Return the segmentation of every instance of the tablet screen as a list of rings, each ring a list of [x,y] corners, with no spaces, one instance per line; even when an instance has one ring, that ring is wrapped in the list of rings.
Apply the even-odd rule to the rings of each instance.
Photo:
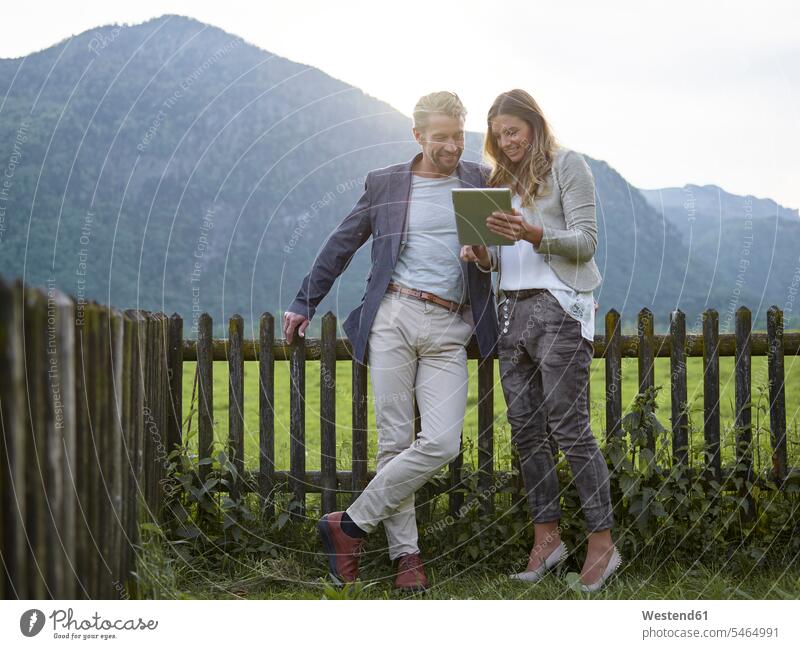
[[[488,229],[485,222],[492,212],[499,211],[507,213],[512,213],[511,192],[509,188],[466,188],[466,189],[452,189],[452,196],[459,241],[463,245],[512,245],[516,243]]]

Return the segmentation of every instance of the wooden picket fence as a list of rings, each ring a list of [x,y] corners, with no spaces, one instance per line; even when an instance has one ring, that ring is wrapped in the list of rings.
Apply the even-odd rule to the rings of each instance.
[[[227,361],[229,374],[228,452],[240,478],[231,483],[230,496],[256,492],[270,516],[275,492],[288,492],[304,509],[308,493],[319,493],[323,512],[335,509],[338,496],[349,501],[371,480],[367,456],[367,367],[353,360],[348,341],[336,338],[337,322],[331,312],[322,317],[320,339],[298,339],[292,346],[275,339],[275,319],[268,312],[260,316],[258,340],[245,340],[242,316],[230,317],[227,339],[212,339],[212,317],[204,313],[199,318],[197,340],[183,340],[183,318],[138,310],[119,311],[93,302],[85,304],[59,292],[5,284],[0,277],[0,421],[4,438],[0,451],[0,551],[4,570],[0,593],[5,598],[116,598],[125,596],[141,522],[158,522],[164,505],[163,480],[167,454],[183,439],[183,361],[197,361],[198,449],[200,458],[211,457],[215,438],[213,382],[214,361]],[[751,311],[742,307],[735,313],[735,334],[719,334],[719,314],[711,309],[703,314],[702,335],[687,334],[684,313],[673,311],[668,335],[655,335],[653,314],[646,308],[639,313],[637,335],[622,335],[619,313],[612,310],[605,315],[605,333],[595,337],[595,358],[605,358],[605,420],[607,436],[622,434],[622,358],[638,358],[638,385],[642,393],[654,385],[654,362],[657,357],[670,358],[672,462],[688,463],[687,357],[703,357],[705,472],[721,481],[733,470],[754,475],[751,439],[751,356],[768,356],[771,459],[770,479],[780,487],[800,477],[800,470],[788,466],[783,357],[800,353],[800,332],[783,332],[783,313],[774,306],[768,312],[766,334],[751,332]],[[494,466],[494,424],[495,358],[481,359],[472,340],[467,357],[478,360],[477,447],[477,484],[483,494],[518,488],[508,469]],[[735,356],[737,454],[735,470],[721,466],[719,357]],[[352,453],[349,471],[337,471],[336,408],[336,364],[342,361],[351,363]],[[257,471],[244,471],[244,362],[259,362],[259,458]],[[306,470],[305,369],[308,360],[320,361],[320,463],[320,471]],[[290,455],[288,471],[275,467],[275,369],[278,362],[290,363]],[[463,505],[462,485],[468,473],[460,456],[450,466],[446,490],[451,514]],[[483,499],[480,506],[493,510],[493,496]]]
[[[183,348],[182,359],[175,353],[173,376],[182,376],[181,360],[197,361],[198,385],[198,437],[201,458],[210,456],[214,437],[213,361],[227,361],[229,368],[229,447],[231,459],[243,479],[233,490],[234,494],[256,490],[267,505],[274,489],[290,492],[297,503],[305,504],[307,493],[320,493],[323,513],[335,509],[337,494],[346,493],[353,499],[375,474],[367,470],[367,373],[365,365],[353,361],[348,340],[336,339],[336,318],[331,312],[322,316],[320,339],[298,339],[291,345],[274,338],[274,316],[265,312],[259,320],[259,340],[243,340],[243,318],[235,314],[229,321],[228,339],[212,339],[212,318],[204,312],[199,319],[197,340],[171,341],[171,349]],[[705,471],[708,478],[723,482],[732,472],[722,468],[720,448],[720,384],[719,359],[723,356],[735,356],[735,426],[737,430],[737,470],[752,480],[754,473],[752,451],[751,356],[768,356],[770,432],[772,452],[771,478],[778,486],[800,479],[800,470],[788,466],[784,371],[784,355],[797,355],[800,350],[800,332],[783,332],[783,314],[776,306],[768,309],[768,333],[751,332],[751,312],[743,306],[735,314],[735,334],[720,334],[718,312],[710,309],[703,314],[702,335],[687,334],[684,314],[679,309],[671,314],[669,335],[654,335],[654,315],[646,308],[638,314],[637,335],[622,335],[619,313],[612,309],[605,316],[605,335],[595,336],[595,358],[605,358],[605,419],[607,436],[622,435],[622,357],[638,359],[638,386],[641,393],[654,386],[654,359],[668,356],[671,370],[671,438],[674,463],[688,463],[689,431],[687,407],[687,357],[703,357]],[[520,485],[494,465],[494,422],[495,358],[481,359],[474,339],[468,347],[468,358],[478,360],[477,437],[477,484],[482,494],[518,489]],[[352,363],[352,451],[350,471],[337,471],[336,410],[336,363],[341,360]],[[259,362],[259,466],[255,473],[244,472],[244,364],[247,360]],[[320,361],[320,399],[321,471],[306,471],[305,373],[307,360]],[[288,471],[275,469],[275,362],[290,362],[290,465]],[[463,457],[459,457],[449,467],[449,481],[442,487],[447,491],[450,513],[456,513],[462,505],[463,492],[455,488],[464,482]],[[172,315],[173,333],[183,331],[180,316]],[[482,508],[493,509],[493,494],[482,500]],[[180,399],[181,388],[175,385],[174,399]],[[653,450],[656,440],[650,437],[647,444]]]
[[[93,302],[81,303],[54,289],[40,290],[26,287],[19,281],[9,286],[0,277],[0,422],[4,442],[0,446],[0,553],[3,569],[0,597],[26,599],[127,598],[140,522],[158,522],[163,501],[162,488],[167,450],[180,439],[180,431],[171,423],[170,383],[167,364],[170,320],[162,314],[115,310]]]

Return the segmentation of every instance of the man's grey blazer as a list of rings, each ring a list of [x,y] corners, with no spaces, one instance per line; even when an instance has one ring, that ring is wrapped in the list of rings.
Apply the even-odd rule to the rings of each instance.
[[[343,327],[352,345],[355,358],[360,362],[364,362],[369,334],[382,298],[385,294],[400,252],[403,236],[407,229],[408,211],[412,180],[412,166],[422,153],[410,161],[369,172],[365,182],[365,191],[349,215],[345,217],[328,239],[317,257],[310,272],[303,280],[299,292],[287,310],[312,319],[318,305],[328,292],[336,279],[345,269],[358,249],[372,236],[372,267],[367,279],[366,289],[360,305],[348,315]],[[474,333],[482,356],[491,355],[497,340],[497,321],[490,273],[481,272],[475,264],[461,261],[462,271],[466,281],[475,328]],[[463,187],[486,187],[487,170],[477,163],[461,161],[456,170]]]

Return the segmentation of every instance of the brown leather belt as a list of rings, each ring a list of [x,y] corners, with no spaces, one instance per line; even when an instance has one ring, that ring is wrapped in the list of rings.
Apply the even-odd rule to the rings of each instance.
[[[465,305],[442,298],[434,294],[427,292],[400,286],[394,283],[390,283],[387,288],[387,292],[397,293],[423,301],[428,301],[444,308],[451,312],[461,313],[464,309]]]

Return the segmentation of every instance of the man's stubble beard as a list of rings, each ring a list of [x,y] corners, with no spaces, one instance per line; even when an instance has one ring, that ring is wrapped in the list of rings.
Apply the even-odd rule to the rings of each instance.
[[[455,161],[452,166],[448,168],[440,162],[440,155],[442,154],[437,154],[434,158],[432,155],[432,160],[438,172],[443,175],[448,176],[452,174],[457,167],[460,160],[461,155],[455,156]]]

